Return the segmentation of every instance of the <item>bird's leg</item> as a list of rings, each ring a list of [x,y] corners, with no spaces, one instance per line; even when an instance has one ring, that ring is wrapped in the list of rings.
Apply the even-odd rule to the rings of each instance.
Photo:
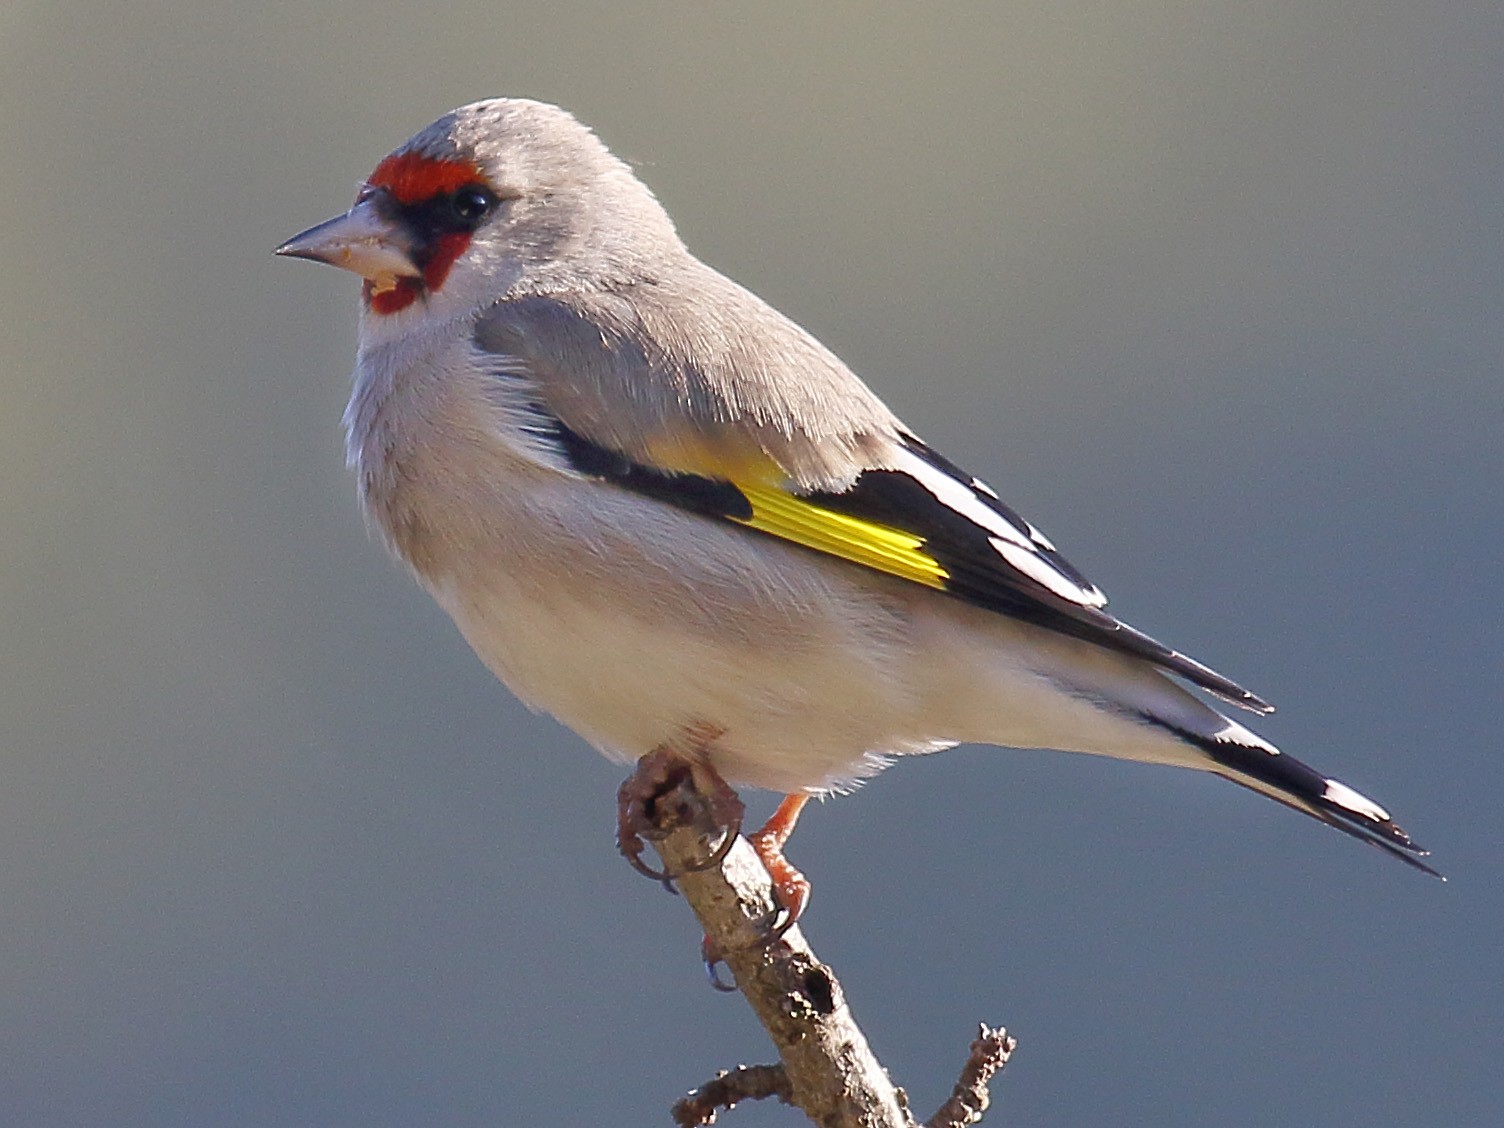
[[[697,729],[686,733],[683,741],[660,746],[640,759],[636,769],[623,783],[618,794],[618,848],[632,867],[674,892],[672,881],[680,874],[656,870],[641,860],[645,842],[663,837],[670,830],[687,822],[705,823],[707,834],[719,830],[722,839],[710,856],[680,872],[699,872],[720,865],[740,832],[744,809],[738,796],[708,762],[703,754],[718,732]],[[692,802],[686,792],[704,801]]]
[[[772,879],[778,908],[766,942],[771,943],[782,937],[801,917],[810,900],[811,886],[807,878],[784,857],[782,849],[795,828],[799,815],[810,798],[809,794],[792,794],[786,796],[764,826],[749,837],[749,842]],[[701,952],[709,982],[715,989],[728,992],[736,989],[735,984],[722,980],[717,967],[725,961],[719,946],[707,935],[702,939]]]
[[[763,827],[749,837],[750,843],[772,878],[776,895],[784,917],[771,931],[770,940],[780,937],[799,920],[808,904],[811,893],[811,885],[804,875],[785,858],[782,851],[794,829],[800,814],[811,797],[805,793],[787,795]]]
[[[704,752],[719,733],[694,731],[684,741],[662,745],[640,759],[635,771],[623,782],[618,795],[618,849],[633,867],[676,893],[673,882],[679,876],[716,867],[724,860],[739,834],[745,810],[739,798],[709,762]],[[808,794],[787,795],[764,826],[750,837],[750,843],[772,879],[778,908],[767,937],[770,943],[782,937],[802,916],[812,892],[809,881],[781,853],[809,798]],[[676,872],[655,870],[641,859],[647,842],[663,838],[671,829],[688,824],[722,832],[722,839],[708,858]],[[723,961],[719,949],[708,936],[702,940],[702,953],[711,984],[722,991],[736,988],[718,977],[716,967]]]

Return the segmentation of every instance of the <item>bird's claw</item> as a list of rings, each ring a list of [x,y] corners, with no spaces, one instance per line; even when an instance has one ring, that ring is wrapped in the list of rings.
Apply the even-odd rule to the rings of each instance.
[[[718,971],[719,966],[726,963],[720,947],[709,935],[702,937],[701,954],[706,972],[708,982],[715,990],[728,993],[735,992],[738,988],[734,978],[729,982],[722,979]]]
[[[775,908],[768,914],[766,927],[762,935],[762,944],[769,947],[781,940],[799,919],[808,903],[810,892],[810,885],[800,872],[784,861],[774,887]],[[709,984],[717,991],[733,992],[739,989],[735,977],[728,981],[722,978],[719,971],[721,964],[731,970],[720,945],[707,934],[701,941],[701,955]]]
[[[694,733],[690,755],[669,746],[660,747],[639,760],[636,770],[622,783],[618,796],[618,849],[634,869],[677,894],[674,882],[683,876],[720,867],[740,836],[744,810],[740,800],[703,755],[718,733]],[[808,795],[788,795],[765,825],[750,837],[750,843],[772,879],[775,904],[763,930],[762,943],[769,946],[783,939],[799,920],[810,900],[811,884],[781,853]],[[648,842],[659,842],[675,829],[687,826],[720,833],[720,840],[705,858],[676,868],[655,869],[642,859]],[[721,946],[707,935],[702,941],[701,953],[710,986],[720,991],[735,991],[737,983],[723,979],[718,970],[726,961]]]
[[[618,834],[618,848],[630,866],[640,874],[661,884],[670,894],[678,894],[673,882],[677,875],[655,869],[642,860],[641,856],[646,844],[641,834]]]
[[[741,831],[743,807],[737,795],[711,767],[701,759],[690,759],[665,746],[641,758],[636,771],[623,782],[618,794],[618,849],[634,870],[662,884],[670,893],[678,893],[673,883],[686,874],[702,872],[719,867],[734,845]],[[652,868],[642,857],[647,842],[661,840],[683,814],[683,810],[665,811],[661,803],[688,781],[708,800],[707,812],[694,812],[722,833],[719,842],[706,858],[674,870]]]
[[[807,907],[811,894],[811,885],[804,875],[785,860],[780,854],[777,859],[780,865],[769,865],[773,877],[776,906],[767,930],[767,941],[771,943],[781,939],[798,922]]]
[[[750,836],[750,843],[772,879],[776,905],[768,930],[767,938],[770,943],[782,938],[802,916],[809,902],[812,890],[809,880],[783,855],[783,849],[808,798],[804,795],[792,795],[785,798],[775,813],[762,828]]]

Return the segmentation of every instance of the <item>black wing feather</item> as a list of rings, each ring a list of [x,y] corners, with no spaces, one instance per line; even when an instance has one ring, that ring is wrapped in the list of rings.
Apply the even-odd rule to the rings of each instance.
[[[918,479],[900,469],[867,470],[845,491],[814,491],[801,495],[819,506],[923,537],[924,548],[946,571],[945,593],[974,605],[1151,662],[1236,705],[1264,714],[1273,710],[1268,703],[1212,669],[1160,643],[1090,603],[1067,599],[1007,561],[994,544],[998,530],[990,530],[943,502]],[[561,450],[576,471],[703,516],[742,523],[752,515],[752,506],[733,482],[699,475],[665,472],[641,465],[554,420],[553,427]],[[1070,588],[1080,589],[1084,597],[1101,599],[1098,590],[1025,521],[977,481],[911,436],[903,437],[908,451],[980,503]]]
[[[1006,561],[994,545],[994,534],[941,501],[917,479],[901,470],[874,470],[863,473],[849,489],[841,492],[817,492],[805,496],[823,507],[895,527],[924,538],[924,549],[949,572],[946,592],[971,603],[1070,636],[1146,660],[1234,704],[1258,713],[1273,712],[1273,706],[1228,678],[1121,621],[1097,606],[1065,598]],[[973,498],[1030,541],[1032,551],[1057,573],[1079,588],[1095,593],[1095,587],[1025,521],[963,471],[916,439],[905,437],[911,454],[969,490]]]

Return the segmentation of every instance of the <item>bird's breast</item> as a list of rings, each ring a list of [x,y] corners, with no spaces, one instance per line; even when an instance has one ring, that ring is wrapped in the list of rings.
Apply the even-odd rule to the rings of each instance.
[[[362,350],[345,416],[347,454],[367,516],[397,555],[423,576],[444,568],[471,548],[483,525],[505,520],[511,482],[529,470],[498,438],[489,422],[480,374],[470,371],[469,352],[455,334],[447,340],[420,337]]]

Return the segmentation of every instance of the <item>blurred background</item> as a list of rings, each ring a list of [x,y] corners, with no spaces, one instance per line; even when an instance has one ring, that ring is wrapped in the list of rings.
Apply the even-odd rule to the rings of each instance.
[[[839,973],[879,1055],[925,1115],[948,1093],[978,1020],[1008,1024],[1023,1042],[996,1094],[999,1125],[1497,1124],[1504,997],[1500,584],[1504,530],[1504,9],[1492,0],[958,5],[399,4],[8,3],[0,13],[0,302],[0,1061],[0,1123],[32,1126],[664,1124],[670,1100],[724,1066],[771,1056],[745,1005],[704,986],[689,911],[628,871],[611,844],[618,769],[510,698],[362,527],[338,429],[354,348],[356,281],[270,255],[281,239],[344,208],[380,156],[454,104],[505,92],[564,103],[640,170],[698,254],[788,311],[854,365],[921,434],[994,485],[1114,597],[1114,611],[1278,702],[1264,734],[1389,805],[1453,880],[1445,887],[1271,803],[1213,779],[1080,757],[974,748],[899,765],[858,793],[810,812],[790,852],[816,883],[806,933]],[[725,1119],[743,1127],[801,1122],[791,1109],[743,1106]]]

